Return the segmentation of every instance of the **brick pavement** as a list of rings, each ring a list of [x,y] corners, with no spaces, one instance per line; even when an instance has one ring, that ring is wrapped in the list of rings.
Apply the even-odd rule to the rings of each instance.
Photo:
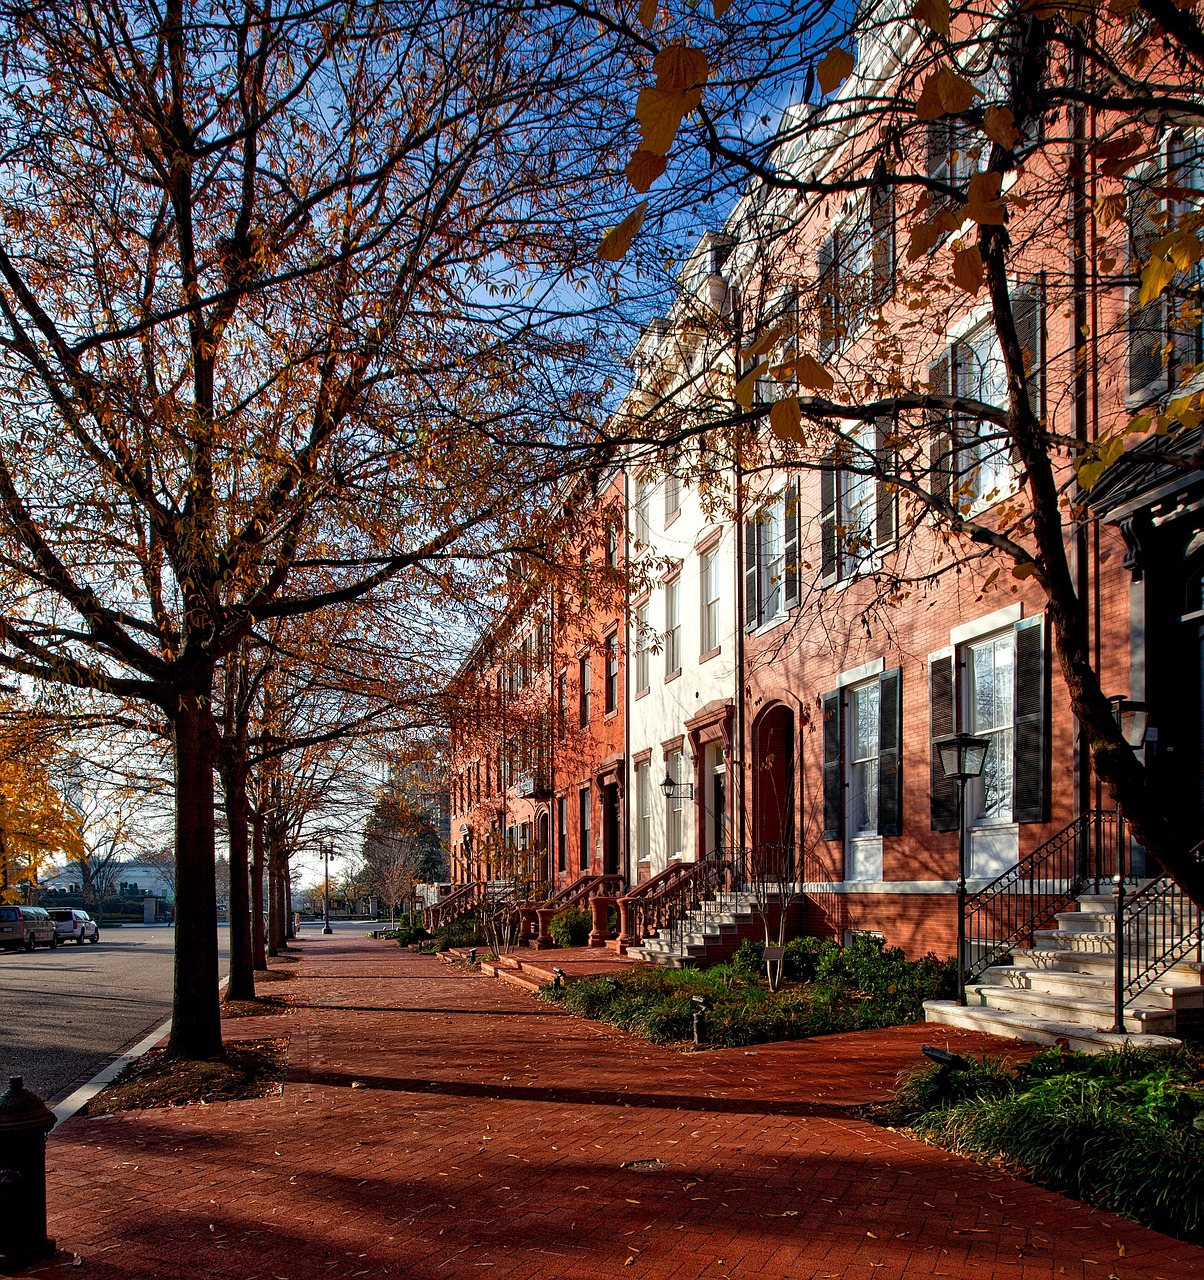
[[[393,1276],[410,1280],[568,1278],[891,1280],[900,1277],[1124,1280],[1204,1276],[1204,1252],[855,1119],[854,1108],[887,1092],[899,1070],[917,1061],[920,1042],[935,1039],[963,1052],[984,1042],[968,1033],[913,1027],[735,1050],[682,1054],[548,1008],[525,992],[377,942],[337,936],[303,941],[296,1009],[281,1017],[228,1024],[229,1037],[290,1034],[290,1071],[282,1097],[72,1120],[49,1140],[51,1233],[84,1258],[83,1274],[103,1280],[189,1276],[253,1280]],[[657,1172],[624,1170],[630,1161],[661,1161]]]

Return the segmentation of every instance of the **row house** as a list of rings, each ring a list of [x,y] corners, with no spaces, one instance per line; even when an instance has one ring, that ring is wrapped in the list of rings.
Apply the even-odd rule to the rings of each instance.
[[[756,867],[759,851],[787,849],[807,931],[830,936],[873,933],[913,954],[956,951],[960,856],[971,896],[1073,843],[1078,869],[1094,859],[1099,881],[1105,827],[1119,848],[1120,826],[1095,778],[1054,657],[1045,600],[1033,578],[959,562],[917,492],[989,527],[1022,499],[1015,460],[988,418],[929,412],[919,431],[893,418],[838,421],[826,451],[803,458],[782,449],[763,417],[741,421],[730,405],[731,384],[762,358],[761,335],[783,363],[808,350],[849,384],[910,385],[1004,409],[1007,381],[989,302],[945,287],[925,297],[903,269],[901,196],[872,186],[807,210],[768,254],[762,229],[780,212],[772,195],[753,189],[720,234],[706,234],[683,269],[675,308],[648,326],[635,352],[636,379],[619,420],[673,424],[670,448],[629,451],[604,491],[618,510],[612,563],[626,597],[552,625],[543,689],[551,725],[546,790],[516,796],[555,890],[592,875],[620,877],[628,893],[709,861]],[[1154,436],[1116,463],[1091,499],[1096,521],[1066,528],[1073,573],[1090,619],[1094,664],[1119,711],[1141,707],[1136,746],[1187,831],[1204,827],[1204,594],[1204,476],[1189,455],[1198,429],[1172,445]],[[1091,442],[1121,416],[1200,390],[1201,380],[1180,381],[1202,358],[1198,283],[1139,306],[1133,273],[1076,272],[1083,247],[1039,199],[1012,207],[1013,312],[1035,407],[1053,439]],[[1097,250],[1129,265],[1182,214],[1182,188],[1200,187],[1199,141],[1169,130],[1133,177],[1126,211]],[[932,177],[964,180],[986,163],[958,128],[938,119],[922,133],[920,160]],[[988,742],[984,768],[960,800],[941,763],[938,741],[959,731]],[[797,389],[788,375],[755,384],[761,408]],[[1156,875],[1134,844],[1121,868],[1135,886]],[[1036,155],[1025,177],[1025,191],[1063,180]],[[703,429],[728,397],[726,449]],[[811,154],[790,158],[800,172],[816,168]]]

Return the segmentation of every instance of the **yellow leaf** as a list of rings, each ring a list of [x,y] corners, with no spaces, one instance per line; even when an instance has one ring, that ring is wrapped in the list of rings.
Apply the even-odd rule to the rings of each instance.
[[[975,297],[982,286],[984,278],[984,267],[978,246],[970,246],[954,253],[953,281],[958,287]]]
[[[771,429],[778,438],[791,443],[806,444],[806,437],[801,426],[801,411],[797,396],[782,400],[775,401],[771,407],[769,416]]]
[[[658,0],[641,0],[639,11],[639,20],[647,29],[651,30],[655,22],[658,6]]]
[[[791,327],[790,321],[786,321],[767,331],[742,353],[745,358],[749,359],[767,354],[774,347],[778,341],[790,331]]]
[[[982,95],[972,84],[949,69],[943,67],[927,75],[915,108],[916,117],[921,121],[934,121],[947,114],[956,114],[967,110],[972,104],[975,97]]]
[[[809,355],[804,355],[794,362],[794,371],[802,385],[815,390],[832,390],[834,386],[834,381],[831,375],[815,360]]]
[[[912,226],[910,233],[910,240],[906,255],[908,261],[913,262],[931,251],[939,242],[941,238],[941,232],[931,221]]]
[[[1014,126],[1014,114],[1009,108],[988,107],[984,114],[983,128],[985,133],[994,141],[1007,150],[1011,149],[1019,139],[1020,135]]]
[[[1110,192],[1097,197],[1094,207],[1096,219],[1101,229],[1106,229],[1121,219],[1125,215],[1127,201],[1124,192]]]
[[[1024,580],[1033,575],[1036,571],[1036,565],[1031,562],[1026,562],[1015,566],[1011,569],[1012,576],[1020,580]]]
[[[702,90],[665,90],[645,86],[638,95],[635,115],[641,127],[642,140],[640,149],[661,156],[668,152],[684,117],[698,106],[702,97]]]
[[[1185,230],[1178,230],[1163,238],[1154,248],[1154,252],[1161,252],[1168,256],[1180,271],[1189,271],[1200,259],[1203,251],[1199,238],[1192,232]]]
[[[989,587],[995,582],[999,575],[1000,570],[997,566],[987,577],[982,584],[982,589],[985,589]]]
[[[714,17],[718,19],[722,18],[730,8],[733,0],[713,0]]]
[[[1174,278],[1176,271],[1175,264],[1165,257],[1159,256],[1152,259],[1141,272],[1141,285],[1138,298],[1138,306],[1144,306],[1157,299]]]
[[[822,93],[827,94],[834,92],[852,72],[855,65],[855,58],[851,53],[843,49],[837,48],[828,52],[819,62],[816,67],[816,74]]]
[[[619,261],[626,255],[636,234],[640,230],[646,214],[649,202],[644,200],[614,228],[607,232],[597,250],[598,259],[605,261]]]
[[[964,216],[982,225],[1004,225],[1006,220],[1005,207],[1003,201],[998,198],[1001,189],[1002,177],[998,172],[988,171],[973,174],[970,179],[967,204],[961,211]]]
[[[700,87],[706,83],[710,68],[706,56],[701,50],[680,44],[671,44],[661,49],[653,60],[652,68],[657,78],[656,87],[662,90],[686,90]]]
[[[747,373],[737,382],[735,390],[735,399],[738,406],[745,410],[751,409],[755,392],[756,383],[767,369],[769,362],[762,359],[752,370]]]
[[[1105,463],[1098,461],[1091,461],[1083,464],[1077,468],[1077,477],[1080,487],[1089,492],[1098,481],[1106,468]]]
[[[917,0],[911,11],[913,17],[926,25],[933,31],[946,37],[951,36],[949,0]]]
[[[630,184],[637,192],[644,193],[648,191],[654,181],[664,173],[667,163],[664,157],[642,149],[635,152],[625,168],[625,174]]]

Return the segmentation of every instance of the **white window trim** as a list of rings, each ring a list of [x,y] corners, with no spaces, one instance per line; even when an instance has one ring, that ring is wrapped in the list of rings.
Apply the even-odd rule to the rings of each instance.
[[[1003,632],[1024,618],[1023,603],[1016,603],[997,610],[980,618],[960,625],[950,630],[950,648],[955,649],[970,642],[983,638],[995,632]],[[950,650],[946,649],[929,656],[930,660],[948,655]]]

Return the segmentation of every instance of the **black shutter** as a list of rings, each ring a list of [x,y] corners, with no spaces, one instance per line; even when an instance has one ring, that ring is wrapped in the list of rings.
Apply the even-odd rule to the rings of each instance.
[[[953,146],[953,126],[949,120],[938,120],[928,124],[926,134],[926,168],[929,177],[941,180],[950,180],[951,158]]]
[[[955,467],[953,421],[951,415],[942,410],[932,410],[926,415],[929,438],[931,484],[933,495],[946,500],[952,500],[953,479]],[[933,395],[949,395],[951,390],[951,355],[947,352],[929,367],[929,379]]]
[[[784,606],[788,610],[797,606],[800,598],[799,569],[799,483],[793,478],[787,484],[784,501],[785,544],[784,551]]]
[[[894,542],[897,535],[897,490],[887,477],[893,480],[897,467],[897,454],[890,440],[893,425],[891,419],[878,419],[875,423],[875,459],[880,473],[876,480],[876,503],[875,546],[884,547]]]
[[[1019,823],[1038,823],[1048,819],[1049,763],[1047,719],[1048,703],[1048,667],[1044,634],[1044,617],[1038,617],[1015,623],[1014,705],[1013,709],[1013,820]]]
[[[1040,416],[1043,411],[1043,385],[1042,352],[1043,291],[1041,280],[1032,280],[1015,298],[1013,304],[1013,316],[1027,372],[1027,384],[1030,403],[1035,414]]]
[[[745,631],[754,631],[760,624],[759,596],[758,585],[758,554],[759,520],[750,518],[745,520],[744,533],[744,580],[745,602]]]
[[[956,731],[956,690],[954,656],[949,655],[932,660],[929,669],[930,720],[931,755],[930,760],[930,782],[931,828],[938,831],[956,830],[958,825],[958,801],[956,784],[945,775],[935,743],[936,739]]]
[[[828,585],[839,578],[839,560],[837,530],[838,513],[837,508],[837,474],[833,458],[829,454],[820,470],[820,493],[821,585]]]
[[[839,690],[823,695],[822,702],[823,730],[823,840],[840,840],[843,830],[843,803],[841,697]]]
[[[899,836],[902,830],[901,748],[902,734],[901,667],[883,673],[879,679],[880,720],[878,765],[879,779],[878,833],[882,836]]]
[[[1128,330],[1128,395],[1132,397],[1165,389],[1167,377],[1162,351],[1167,339],[1167,324],[1165,295],[1142,306],[1138,305],[1141,271],[1150,259],[1152,246],[1164,234],[1161,225],[1155,220],[1162,211],[1162,201],[1148,188],[1158,176],[1151,170],[1141,184],[1134,184],[1129,193],[1129,273],[1134,282],[1129,291]]]

